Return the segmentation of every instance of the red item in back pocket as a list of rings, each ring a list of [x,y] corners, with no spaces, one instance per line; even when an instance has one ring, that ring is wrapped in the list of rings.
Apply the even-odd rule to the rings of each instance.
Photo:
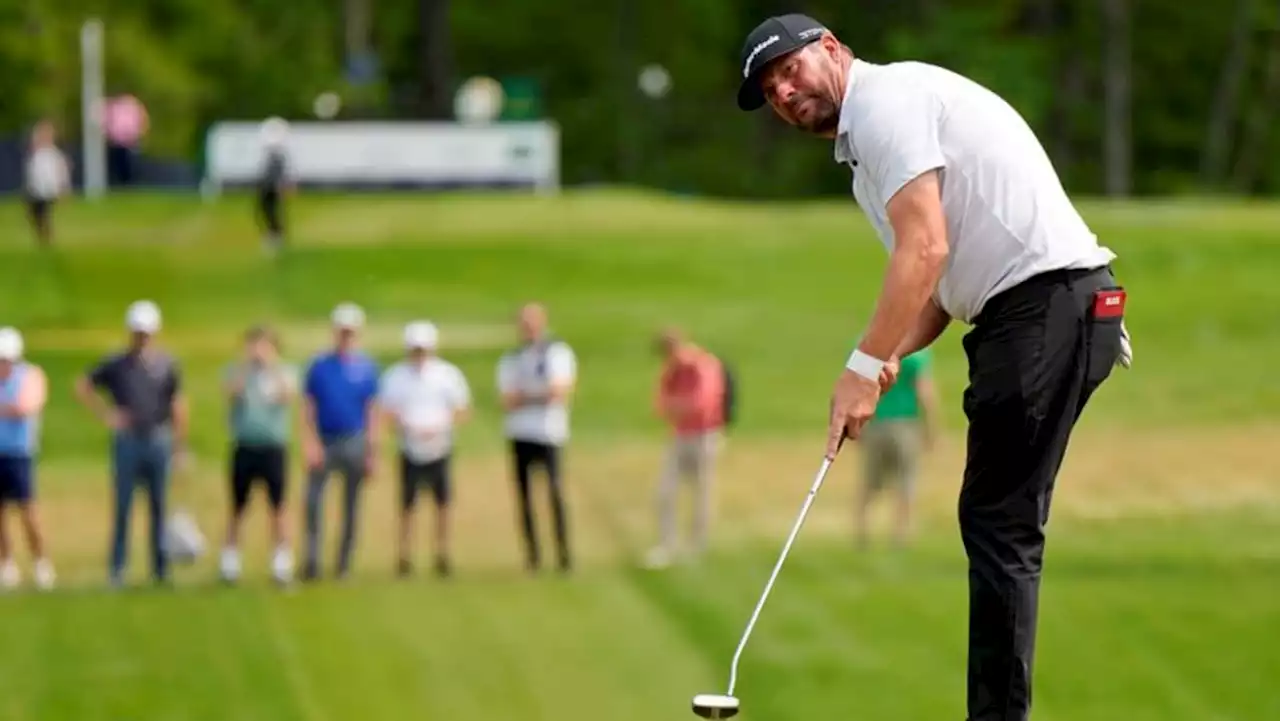
[[[1125,290],[1121,289],[1098,290],[1094,294],[1093,314],[1094,318],[1102,319],[1123,317],[1127,295]]]

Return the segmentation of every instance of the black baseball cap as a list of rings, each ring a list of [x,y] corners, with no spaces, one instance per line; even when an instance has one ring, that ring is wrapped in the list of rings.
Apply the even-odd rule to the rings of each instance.
[[[741,52],[740,67],[743,79],[737,95],[738,108],[745,111],[755,110],[765,105],[765,98],[759,84],[759,72],[771,61],[800,49],[818,40],[827,32],[827,28],[811,17],[801,14],[788,14],[767,18],[748,34]]]

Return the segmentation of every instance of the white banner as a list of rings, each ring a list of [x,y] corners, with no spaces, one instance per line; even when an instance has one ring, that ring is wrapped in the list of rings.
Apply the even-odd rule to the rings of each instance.
[[[439,186],[528,185],[547,191],[559,187],[559,129],[549,122],[521,122],[469,125],[440,122],[296,122],[290,123],[286,145],[290,177],[297,182],[347,185],[396,184]],[[206,183],[215,187],[256,182],[262,171],[264,151],[258,122],[220,122],[210,129],[206,142]]]

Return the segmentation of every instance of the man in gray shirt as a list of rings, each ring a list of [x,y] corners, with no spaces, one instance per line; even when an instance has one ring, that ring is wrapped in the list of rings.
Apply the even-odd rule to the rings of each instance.
[[[138,481],[143,482],[148,492],[151,527],[152,572],[155,580],[160,584],[168,581],[168,558],[164,546],[167,493],[170,465],[176,449],[184,449],[187,436],[187,408],[181,389],[181,378],[177,360],[156,346],[155,337],[161,326],[160,310],[153,302],[143,300],[130,305],[126,315],[126,325],[132,335],[128,348],[103,360],[77,381],[76,389],[79,399],[112,430],[112,464],[115,502],[112,546],[109,559],[110,582],[118,587],[123,581],[133,490]],[[98,391],[105,392],[111,402],[104,401]]]
[[[238,545],[239,528],[254,483],[261,480],[271,507],[272,536],[275,548],[272,558],[272,575],[279,584],[287,584],[292,578],[293,564],[285,529],[284,504],[287,481],[287,448],[290,435],[290,408],[298,387],[296,369],[280,360],[278,339],[270,328],[258,326],[247,331],[245,342],[246,359],[228,367],[224,386],[230,405],[230,421],[232,441],[230,472],[231,501],[226,540],[221,556],[220,571],[223,580],[231,584],[238,580],[241,572],[241,561]]]

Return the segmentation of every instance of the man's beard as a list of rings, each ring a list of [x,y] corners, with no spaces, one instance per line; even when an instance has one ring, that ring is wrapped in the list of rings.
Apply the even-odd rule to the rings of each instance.
[[[793,103],[792,114],[794,118],[798,109],[803,103],[810,100],[814,101],[814,110],[811,116],[805,120],[796,119],[796,126],[800,129],[809,133],[822,135],[833,131],[837,128],[839,120],[838,107],[828,99],[816,96],[807,96]]]

